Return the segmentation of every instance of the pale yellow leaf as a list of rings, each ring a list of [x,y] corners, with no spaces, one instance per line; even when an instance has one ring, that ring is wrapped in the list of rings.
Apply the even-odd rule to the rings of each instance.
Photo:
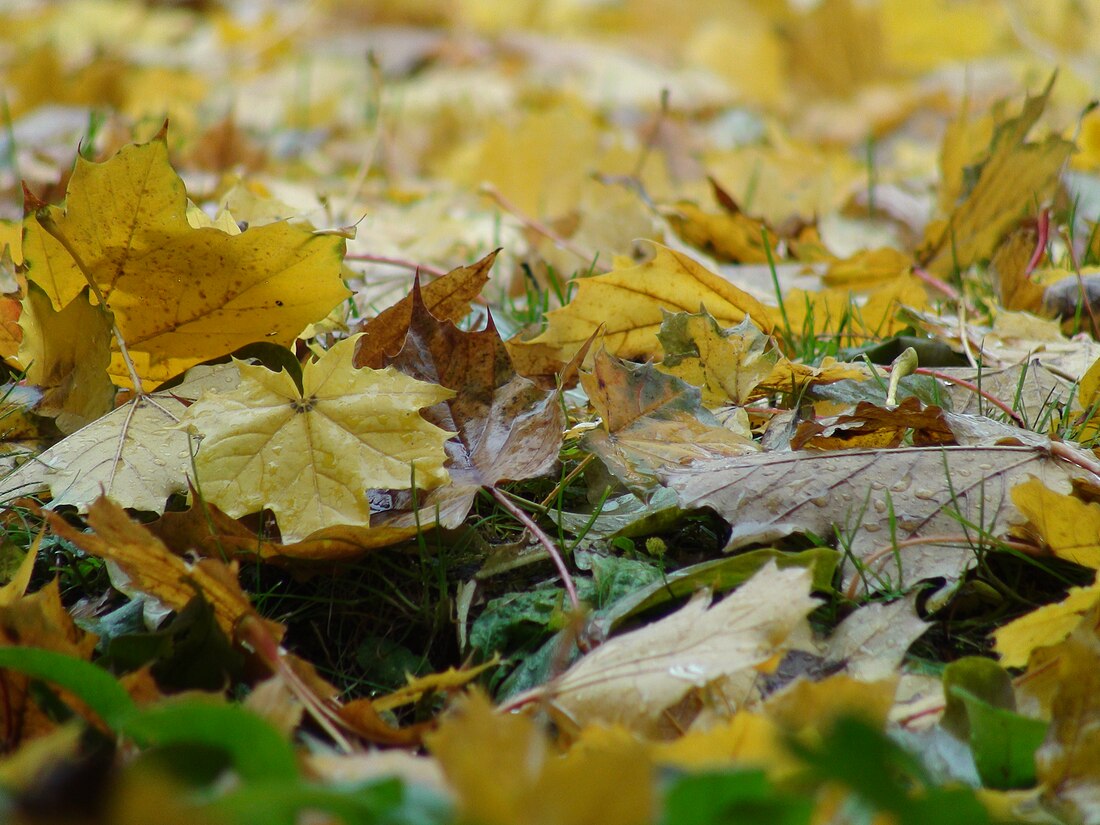
[[[136,399],[89,424],[23,464],[0,482],[0,500],[48,491],[52,498],[51,507],[70,505],[83,512],[102,494],[120,506],[151,512],[163,512],[167,497],[174,493],[186,493],[193,446],[191,437],[177,426],[188,401],[198,397],[204,388],[216,386],[228,389],[235,385],[239,377],[235,368],[223,365],[219,368],[196,367],[182,384],[168,391]]]
[[[517,705],[526,699],[545,698],[577,725],[620,724],[640,732],[658,731],[662,713],[692,691],[767,663],[784,652],[793,634],[804,629],[806,617],[819,602],[809,595],[813,571],[803,568],[779,569],[772,562],[730,596],[712,604],[709,595],[701,594],[671,616],[610,640],[578,662],[555,681],[512,700]]]
[[[197,484],[207,499],[234,518],[268,508],[276,514],[284,542],[297,541],[320,529],[340,525],[367,525],[370,515],[369,488],[400,489],[430,489],[447,481],[443,444],[451,434],[423,420],[418,410],[454,396],[453,391],[412,379],[394,370],[355,369],[352,360],[359,335],[340,342],[318,359],[305,365],[301,392],[288,374],[237,361],[242,383],[232,392],[208,394],[189,408],[183,420],[204,437],[196,459]]]

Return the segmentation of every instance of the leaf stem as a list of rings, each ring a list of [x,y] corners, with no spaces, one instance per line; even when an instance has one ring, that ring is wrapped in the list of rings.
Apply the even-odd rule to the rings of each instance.
[[[530,516],[514,503],[501,491],[492,486],[489,491],[499,504],[526,527],[531,533],[547,551],[560,575],[574,611],[579,611],[580,605],[574,584],[560,552],[548,535],[538,526]]]

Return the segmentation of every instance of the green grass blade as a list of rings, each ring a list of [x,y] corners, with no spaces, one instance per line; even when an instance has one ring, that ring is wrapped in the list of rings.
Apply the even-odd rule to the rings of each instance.
[[[38,648],[14,646],[0,648],[0,668],[10,669],[64,688],[80,698],[112,729],[118,731],[137,711],[136,706],[127,692],[109,672],[94,664],[65,654]]]

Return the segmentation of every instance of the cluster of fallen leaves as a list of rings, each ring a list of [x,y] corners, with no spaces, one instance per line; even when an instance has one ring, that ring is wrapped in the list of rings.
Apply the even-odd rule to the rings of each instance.
[[[0,621],[0,807],[24,821],[291,820],[309,810],[349,822],[719,822],[754,812],[768,822],[1100,821],[1100,636],[1100,461],[1098,457],[1100,120],[1081,93],[1100,75],[1086,47],[1100,14],[1091,4],[892,2],[655,4],[467,3],[145,6],[89,0],[1,12],[13,46],[3,58],[7,126],[0,190],[10,212],[0,235],[0,352],[6,371]],[[358,656],[368,672],[394,659],[417,667],[376,691],[350,690],[294,632],[294,615],[257,592],[271,572],[340,578],[380,554],[435,586],[427,610],[448,628],[447,658],[391,640]],[[111,584],[85,591],[81,571],[102,571]]]

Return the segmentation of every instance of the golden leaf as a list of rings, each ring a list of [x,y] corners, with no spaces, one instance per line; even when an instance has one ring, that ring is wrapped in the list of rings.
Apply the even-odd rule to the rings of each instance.
[[[340,278],[344,241],[284,221],[256,227],[232,236],[213,227],[193,229],[186,220],[186,193],[182,182],[169,163],[164,132],[148,144],[128,146],[108,162],[94,163],[79,158],[68,187],[65,208],[43,207],[27,217],[24,250],[27,277],[44,288],[58,310],[68,304],[90,281],[95,284],[113,314],[143,382],[159,383],[196,364],[228,353],[260,339],[287,345],[310,323],[325,317],[348,293]],[[115,352],[110,371],[117,384],[129,387],[131,380],[120,354]]]
[[[1058,172],[1074,149],[1074,144],[1055,134],[1039,142],[1026,142],[1026,136],[1041,114],[1049,97],[1054,77],[1041,95],[1027,99],[1020,115],[1003,123],[994,134],[987,159],[981,167],[977,181],[946,222],[929,227],[919,257],[925,267],[934,274],[945,277],[955,269],[965,269],[978,260],[989,258],[1000,240],[1022,213],[1050,197],[1058,183]]]
[[[216,559],[203,559],[192,563],[170,552],[165,545],[144,527],[131,519],[124,510],[106,498],[100,498],[89,508],[88,521],[94,532],[84,533],[68,524],[60,515],[48,512],[46,516],[54,533],[72,542],[87,553],[115,562],[129,578],[133,588],[156,598],[174,610],[181,610],[200,592],[213,609],[215,620],[228,639],[232,639],[238,622],[244,617],[255,615],[252,606],[237,582],[235,565],[227,566]],[[277,640],[282,634],[282,626],[263,620],[263,624]]]
[[[656,357],[661,352],[657,336],[666,311],[697,312],[701,305],[723,326],[734,326],[748,317],[767,334],[772,330],[775,312],[684,254],[655,243],[656,256],[644,264],[617,268],[606,274],[578,280],[578,292],[569,304],[547,314],[548,327],[541,335],[527,342],[512,342],[512,350],[548,346],[555,350],[559,359],[565,361],[585,343],[599,327],[604,326],[604,345],[609,352],[626,359]]]

